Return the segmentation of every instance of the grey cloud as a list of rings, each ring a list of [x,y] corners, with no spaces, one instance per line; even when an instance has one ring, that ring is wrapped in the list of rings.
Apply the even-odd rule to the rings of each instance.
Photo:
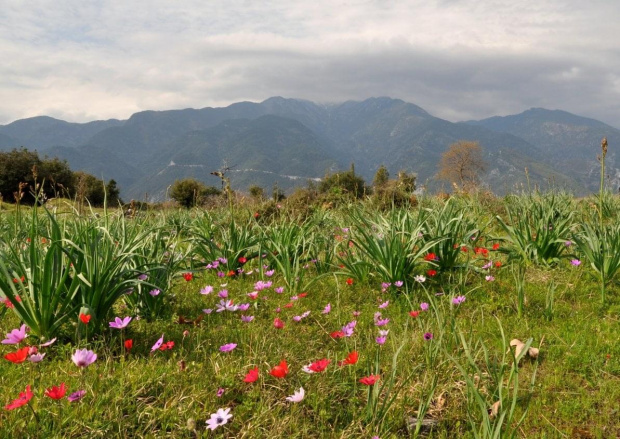
[[[276,95],[331,102],[387,95],[413,102],[441,118],[460,120],[519,112],[534,106],[559,108],[620,126],[620,60],[618,44],[620,32],[609,18],[619,15],[620,3],[594,0],[586,5],[575,0],[542,2],[497,0],[342,2],[319,0],[304,5],[278,0],[257,3],[238,0],[223,2],[144,0],[129,3],[115,0],[79,4],[70,0],[34,1],[27,8],[14,1],[0,15],[0,58],[7,61],[0,65],[0,123],[44,113],[78,121],[99,118],[125,118],[138,110],[217,106],[243,100],[257,101]]]

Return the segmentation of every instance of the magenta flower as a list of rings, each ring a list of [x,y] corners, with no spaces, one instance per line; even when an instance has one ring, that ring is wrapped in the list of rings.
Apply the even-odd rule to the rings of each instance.
[[[97,358],[97,354],[92,351],[85,349],[79,349],[72,355],[72,359],[76,366],[84,368],[95,362]]]
[[[378,306],[379,309],[383,309],[387,308],[388,304],[389,306],[389,301],[386,301],[384,302]]]
[[[276,271],[272,269],[273,270],[266,271],[264,274],[268,277],[272,277],[275,272]]]
[[[325,307],[323,311],[322,310],[322,314],[329,314],[331,311],[331,305],[329,302]]]
[[[162,335],[156,342],[152,347],[151,350],[153,352],[157,350],[162,346],[164,339],[164,334],[162,334]]]
[[[488,276],[485,276],[485,280],[488,282],[492,282],[496,279],[492,276],[490,275],[486,275]]]
[[[228,296],[228,290],[224,289],[218,292],[218,296],[221,298],[227,298]]]
[[[122,319],[118,317],[116,317],[114,322],[109,322],[109,326],[112,328],[121,329],[125,328],[131,322],[132,318],[128,316]]]
[[[420,304],[420,309],[423,311],[427,311],[429,308],[429,304],[425,302],[424,302]]]
[[[211,314],[213,310],[214,309],[203,309],[203,312],[206,314]]]
[[[146,281],[148,279],[148,275],[146,274],[142,274],[138,276],[138,280],[142,281]]]
[[[233,350],[237,347],[237,344],[233,343],[229,343],[224,345],[223,345],[218,349],[222,352],[229,352]]]
[[[26,325],[23,323],[19,329],[14,329],[6,335],[6,339],[2,340],[1,344],[18,344],[22,342],[27,336],[26,331]]]
[[[250,305],[249,303],[244,303],[246,304],[240,304],[238,305],[238,309],[242,311],[247,311],[245,310],[249,309]]]
[[[429,341],[433,338],[433,334],[429,332],[428,332],[423,335],[424,340]]]
[[[394,285],[399,288],[403,286],[403,281],[396,281],[395,280]]]
[[[461,304],[462,303],[466,300],[466,297],[464,296],[458,296],[452,299],[452,304],[457,305]]]
[[[86,390],[79,390],[71,394],[67,397],[68,401],[72,403],[72,402],[76,402],[82,399],[86,394]]]
[[[252,322],[254,320],[254,316],[250,316],[242,315],[241,318],[242,321],[246,323]]]
[[[154,297],[159,295],[162,292],[158,289],[154,289],[154,290],[149,291],[149,294]]]
[[[281,294],[284,292],[284,287],[276,287],[274,290],[276,293]]]
[[[217,394],[216,395],[218,398],[222,396],[224,394],[225,390],[224,388],[218,388]]]
[[[574,259],[570,261],[571,265],[575,266],[579,266],[581,263],[581,261],[577,259]]]
[[[200,294],[205,295],[207,295],[213,292],[214,288],[213,286],[209,285],[206,286],[200,290]]]

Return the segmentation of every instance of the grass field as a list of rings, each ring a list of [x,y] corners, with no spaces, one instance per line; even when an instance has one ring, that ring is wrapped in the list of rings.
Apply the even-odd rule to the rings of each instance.
[[[18,364],[2,358],[0,380],[5,408],[0,411],[0,437],[253,437],[356,438],[429,437],[620,438],[620,298],[613,256],[620,252],[620,240],[616,238],[620,200],[608,196],[602,221],[592,208],[599,200],[575,200],[564,193],[501,198],[456,197],[446,201],[427,197],[414,207],[380,211],[368,204],[351,204],[328,210],[317,208],[298,211],[268,208],[142,212],[131,218],[107,211],[81,216],[66,212],[22,209],[19,219],[14,210],[0,212],[0,293],[6,305],[0,305],[0,331],[10,343],[0,347],[3,356],[32,345],[46,355],[37,363],[31,348]],[[77,349],[91,349],[98,358],[83,368],[71,360]],[[124,329],[109,327],[116,318],[133,317]],[[587,227],[595,228],[604,245],[587,247],[594,237]],[[295,394],[302,387],[305,395],[298,403],[286,399]],[[526,344],[519,354],[512,343],[515,338]],[[66,397],[80,390],[86,391],[73,403]],[[17,331],[24,322],[28,328],[24,340]],[[64,382],[67,393],[51,390]],[[51,346],[39,346],[56,337]]]

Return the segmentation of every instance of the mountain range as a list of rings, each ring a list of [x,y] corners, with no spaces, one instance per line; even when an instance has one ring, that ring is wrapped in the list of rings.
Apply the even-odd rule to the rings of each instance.
[[[380,165],[385,165],[392,175],[403,170],[418,173],[418,185],[435,190],[446,184],[434,179],[441,155],[453,143],[460,140],[478,141],[483,149],[488,171],[480,179],[493,191],[500,195],[526,186],[526,167],[531,186],[565,188],[579,195],[596,192],[600,180],[598,155],[602,137],[607,137],[610,147],[607,157],[608,185],[616,189],[620,183],[620,167],[614,147],[620,144],[620,130],[600,122],[562,111],[534,108],[516,115],[455,123],[435,117],[416,105],[401,100],[384,97],[326,105],[303,100],[274,97],[259,103],[239,102],[226,107],[161,111],[145,111],[133,114],[129,119],[71,123],[45,116],[22,119],[0,127],[0,151],[23,146],[48,156],[66,159],[73,170],[83,170],[106,180],[116,179],[124,198],[163,200],[170,185],[177,179],[193,177],[218,187],[221,181],[209,173],[230,166],[229,175],[234,188],[244,190],[253,184],[264,187],[268,193],[274,183],[286,190],[355,164],[355,170],[369,182]]]

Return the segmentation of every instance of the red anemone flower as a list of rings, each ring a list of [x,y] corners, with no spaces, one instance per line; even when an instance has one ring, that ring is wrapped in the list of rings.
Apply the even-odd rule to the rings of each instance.
[[[320,359],[322,360],[318,360],[310,365],[308,368],[312,371],[318,373],[324,371],[330,362],[330,360],[326,359]]]
[[[284,323],[281,319],[276,317],[274,320],[273,324],[276,329],[280,329],[284,328]]]
[[[419,316],[420,312],[419,310],[414,310],[416,311],[411,311],[410,310],[409,315],[415,318]]]
[[[430,277],[432,277],[436,275],[438,271],[431,269],[427,271],[427,275]]]
[[[19,397],[4,407],[7,410],[12,410],[20,407],[28,403],[32,399],[33,395],[31,391],[30,385],[26,386],[25,392],[20,392]]]
[[[79,318],[83,324],[88,324],[91,318],[91,315],[87,315],[82,313],[80,313]]]
[[[192,281],[193,277],[193,274],[188,272],[187,273],[183,273],[183,278],[188,282]]]
[[[277,378],[285,378],[288,373],[288,368],[287,364],[285,360],[282,360],[280,364],[276,366],[270,371],[270,375],[271,375]]]
[[[340,366],[349,365],[353,365],[357,363],[358,359],[358,352],[356,351],[352,351],[354,352],[349,353],[345,360],[341,361],[338,363]]]
[[[51,398],[52,399],[57,400],[61,399],[65,396],[66,392],[65,382],[60,384],[62,385],[58,386],[53,386],[45,391],[45,395]]]
[[[348,285],[352,285],[354,282],[355,281],[351,278],[347,278],[346,282]]]
[[[343,331],[335,331],[331,333],[330,332],[330,336],[335,339],[343,338],[345,335]]]
[[[238,260],[239,263],[241,264],[245,264],[247,262],[247,258],[243,257],[239,257]]]
[[[368,386],[373,385],[380,379],[380,375],[369,375],[369,376],[361,378],[359,381],[361,384],[368,385]]]
[[[131,339],[129,339],[124,342],[124,346],[126,350],[131,350],[133,346],[133,340]]]
[[[257,367],[255,368],[250,370],[247,374],[244,379],[244,382],[248,383],[252,383],[258,380],[259,376],[259,368]]]
[[[5,355],[4,358],[11,362],[15,364],[18,364],[24,362],[28,356],[29,355],[30,347],[27,346],[20,349],[15,352],[12,352]]]

